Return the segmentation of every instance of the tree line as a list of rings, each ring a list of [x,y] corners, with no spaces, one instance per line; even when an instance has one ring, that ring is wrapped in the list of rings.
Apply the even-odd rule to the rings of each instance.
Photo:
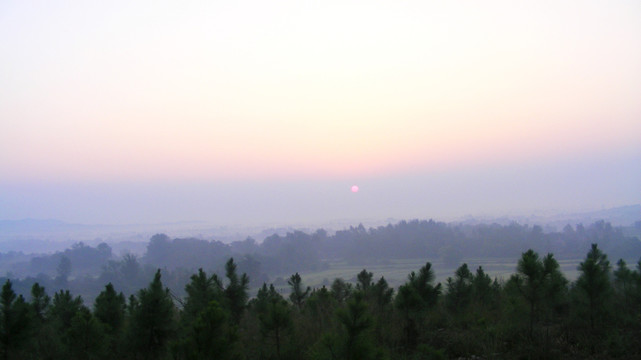
[[[582,257],[581,250],[589,247],[591,243],[597,243],[600,249],[614,257],[634,263],[636,254],[641,254],[641,241],[635,235],[641,232],[641,222],[631,227],[613,227],[609,222],[599,221],[589,225],[566,226],[560,231],[544,232],[541,226],[512,223],[506,225],[492,224],[465,225],[461,224],[448,224],[431,220],[411,220],[368,229],[361,225],[330,234],[322,229],[309,233],[295,231],[282,235],[274,234],[259,242],[251,238],[226,244],[219,241],[190,238],[171,238],[164,234],[153,235],[147,244],[146,252],[140,257],[129,253],[119,257],[113,256],[110,245],[102,243],[94,247],[79,243],[66,250],[52,254],[32,256],[28,263],[15,263],[11,254],[0,254],[0,265],[10,269],[0,280],[12,279],[15,292],[27,297],[33,284],[37,282],[51,291],[68,290],[92,302],[108,282],[128,296],[134,294],[141,288],[145,287],[158,268],[163,269],[163,283],[179,297],[185,297],[185,286],[194,272],[201,268],[209,273],[224,274],[226,261],[232,256],[240,272],[248,274],[252,295],[264,283],[273,283],[280,287],[285,286],[288,275],[297,272],[303,273],[328,269],[334,261],[367,267],[373,264],[384,264],[392,259],[424,259],[444,265],[440,270],[453,271],[466,258],[490,258],[515,259],[528,248],[540,253],[553,253],[560,259],[576,261]],[[394,284],[398,286],[398,279],[394,279]],[[324,281],[328,285],[331,279]]]
[[[219,241],[191,238],[171,238],[163,233],[151,236],[145,253],[138,259],[141,264],[171,270],[183,268],[191,272],[201,268],[219,272],[223,270],[225,261],[232,256],[236,258],[241,269],[249,274],[254,282],[260,285],[272,276],[304,271],[315,271],[326,267],[328,261],[341,260],[354,264],[366,265],[374,261],[378,262],[393,259],[421,258],[440,259],[453,266],[458,266],[460,259],[472,257],[479,258],[516,258],[524,250],[530,248],[541,253],[553,252],[561,259],[583,257],[580,250],[595,242],[612,257],[626,259],[631,254],[641,253],[641,243],[638,237],[641,232],[641,222],[631,227],[614,227],[603,219],[586,226],[581,224],[565,226],[562,230],[545,232],[541,226],[522,225],[514,222],[506,225],[494,224],[481,224],[471,225],[439,222],[432,220],[410,220],[368,229],[361,225],[338,231],[331,235],[323,228],[310,233],[295,230],[284,235],[273,234],[259,242],[252,238],[226,244]],[[43,275],[54,277],[59,275],[58,266],[64,257],[72,263],[71,277],[76,277],[84,275],[99,276],[107,267],[111,272],[117,265],[112,262],[117,260],[108,244],[102,243],[93,247],[78,242],[69,249],[49,255],[32,255],[26,263],[24,254],[0,254],[0,264],[11,271],[15,277],[36,276]],[[630,228],[636,236],[629,236]]]
[[[444,284],[434,284],[434,270],[429,262],[409,274],[405,283],[396,289],[390,288],[384,277],[377,278],[365,269],[357,274],[355,284],[336,277],[331,285],[312,289],[304,284],[298,272],[288,278],[289,293],[283,294],[272,284],[263,283],[254,298],[249,297],[249,275],[240,272],[233,258],[226,260],[224,277],[201,270],[191,275],[183,296],[177,296],[164,285],[161,270],[155,272],[150,283],[127,298],[109,282],[90,305],[66,289],[49,296],[45,288],[37,283],[33,284],[29,296],[16,295],[11,279],[5,281],[0,294],[0,354],[3,359],[395,359],[439,359],[465,357],[550,359],[563,358],[639,358],[641,351],[641,259],[632,269],[621,259],[613,266],[597,244],[592,244],[578,268],[580,276],[571,283],[564,276],[554,255],[550,253],[543,256],[531,249],[521,254],[514,274],[506,281],[493,279],[480,267],[474,270],[463,263]]]

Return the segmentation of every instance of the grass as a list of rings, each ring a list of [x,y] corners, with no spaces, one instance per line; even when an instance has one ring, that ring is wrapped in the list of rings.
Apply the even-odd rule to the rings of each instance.
[[[355,284],[357,274],[364,269],[374,274],[374,282],[384,276],[390,286],[396,288],[405,282],[409,274],[413,271],[417,272],[427,262],[431,262],[435,277],[435,282],[445,284],[447,277],[453,277],[457,267],[447,266],[439,259],[392,259],[380,263],[364,265],[360,264],[351,264],[342,261],[328,262],[329,268],[321,271],[305,273],[300,273],[305,285],[313,287],[329,286],[335,278],[340,278]],[[482,266],[484,270],[492,279],[507,280],[516,270],[518,260],[502,258],[470,258],[462,260],[461,264],[466,262],[474,274],[478,266]],[[581,259],[566,259],[559,261],[560,268],[569,281],[574,281],[579,275],[577,268]]]

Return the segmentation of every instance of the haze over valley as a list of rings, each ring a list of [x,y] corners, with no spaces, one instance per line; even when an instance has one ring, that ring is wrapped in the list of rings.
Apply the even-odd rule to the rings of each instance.
[[[537,2],[489,1],[190,1],[7,1],[0,1],[0,356],[4,359],[310,359],[596,359],[641,358],[641,29],[641,4],[638,0]]]

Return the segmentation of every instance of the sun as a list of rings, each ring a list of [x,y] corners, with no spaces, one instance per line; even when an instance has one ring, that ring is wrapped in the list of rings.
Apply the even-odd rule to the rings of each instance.
[[[353,185],[352,187],[351,185],[351,190],[353,193],[357,193],[359,191],[359,187],[357,185]]]

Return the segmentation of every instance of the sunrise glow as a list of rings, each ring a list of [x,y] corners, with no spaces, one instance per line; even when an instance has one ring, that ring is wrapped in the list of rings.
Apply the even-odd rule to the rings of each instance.
[[[641,83],[638,6],[631,2],[613,2],[604,13],[596,4],[581,2],[579,7],[561,5],[551,13],[542,6],[499,1],[480,4],[407,2],[403,4],[368,2],[325,2],[318,4],[284,1],[223,4],[197,3],[186,9],[171,4],[137,5],[119,1],[112,5],[86,4],[72,7],[43,2],[41,7],[4,5],[0,33],[5,51],[0,61],[3,83],[0,92],[0,171],[12,179],[207,179],[331,177],[437,170],[481,164],[505,164],[526,159],[575,156],[638,146]]]
[[[0,11],[0,184],[94,184],[223,183],[321,181],[357,181],[364,186],[367,180],[466,173],[481,169],[512,169],[518,166],[552,166],[590,159],[621,163],[641,154],[641,4],[637,1],[610,1],[520,2],[497,0],[478,2],[454,1],[334,1],[312,2],[285,0],[280,1],[190,2],[2,2]]]

